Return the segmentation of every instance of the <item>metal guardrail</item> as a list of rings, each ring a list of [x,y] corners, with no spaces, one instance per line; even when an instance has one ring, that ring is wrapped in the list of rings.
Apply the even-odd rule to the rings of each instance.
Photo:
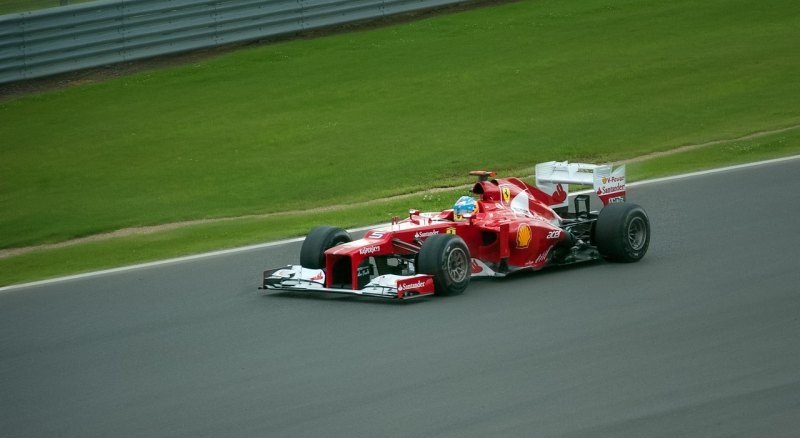
[[[308,30],[464,2],[464,0],[103,0],[94,2],[29,12],[0,16],[0,84],[115,63],[293,33]]]

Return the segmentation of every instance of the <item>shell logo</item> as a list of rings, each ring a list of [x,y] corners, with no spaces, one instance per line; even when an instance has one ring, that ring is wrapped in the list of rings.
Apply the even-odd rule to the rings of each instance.
[[[508,187],[501,187],[501,193],[503,202],[507,204],[510,202],[511,194],[510,188]]]
[[[529,246],[532,236],[531,230],[529,226],[525,224],[521,224],[518,229],[516,239],[517,248],[522,249],[526,248]]]
[[[607,184],[608,180],[608,178],[604,176],[603,178],[602,176],[601,182],[602,180],[602,184]]]

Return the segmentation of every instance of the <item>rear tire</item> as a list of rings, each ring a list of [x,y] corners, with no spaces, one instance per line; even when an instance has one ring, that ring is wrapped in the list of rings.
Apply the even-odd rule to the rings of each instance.
[[[645,212],[639,205],[622,203],[624,204],[609,204],[601,210],[594,231],[595,242],[600,253],[609,260],[619,262],[635,262],[643,258],[649,248],[650,232],[650,222]]]
[[[330,248],[351,241],[349,234],[343,229],[330,226],[320,226],[311,230],[306,237],[302,245],[300,255],[300,263],[303,268],[312,269],[324,269],[326,265],[324,252]]]
[[[469,284],[471,272],[471,257],[466,243],[459,236],[448,234],[430,236],[422,245],[418,259],[418,272],[433,276],[436,295],[454,295],[461,294]]]

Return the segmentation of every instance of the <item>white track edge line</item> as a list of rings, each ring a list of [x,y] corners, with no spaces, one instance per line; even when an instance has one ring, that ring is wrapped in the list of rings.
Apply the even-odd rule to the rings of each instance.
[[[204,253],[132,265],[85,273],[32,282],[0,287],[0,293],[9,292],[15,290],[95,277],[172,264],[239,253],[303,241],[303,237],[294,238]],[[800,155],[791,156],[699,171],[635,182],[628,184],[627,187],[633,187],[659,183],[724,172],[778,163],[792,160],[800,159]],[[356,228],[347,230],[353,232],[364,231],[384,224]],[[585,191],[570,193],[573,195],[592,192],[586,189]]]

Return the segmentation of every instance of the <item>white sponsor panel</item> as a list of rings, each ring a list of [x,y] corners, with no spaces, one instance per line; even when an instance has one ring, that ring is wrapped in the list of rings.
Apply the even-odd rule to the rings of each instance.
[[[626,182],[625,179],[625,165],[621,165],[611,172],[605,173],[595,173],[594,185],[595,191],[599,198],[603,201],[604,205],[611,203],[624,202]]]
[[[409,290],[419,289],[425,287],[426,283],[425,279],[420,279],[412,283],[398,283],[397,288],[398,292],[403,292]]]
[[[387,274],[376,277],[365,286],[364,290],[382,290],[387,289],[391,290],[404,291],[416,288],[422,288],[426,285],[426,280],[430,278],[429,276],[402,276],[390,274]],[[413,281],[412,283],[408,283],[409,280]],[[399,284],[403,282],[407,282],[404,284]]]

